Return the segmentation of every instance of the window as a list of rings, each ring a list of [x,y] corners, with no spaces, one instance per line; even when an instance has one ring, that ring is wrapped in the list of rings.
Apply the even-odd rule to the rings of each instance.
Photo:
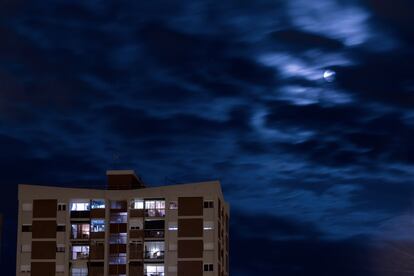
[[[71,239],[89,239],[90,229],[90,225],[88,224],[72,224],[71,227]]]
[[[72,202],[70,208],[71,211],[86,211],[90,210],[90,206],[89,202],[85,201],[81,201],[83,202]]]
[[[164,276],[164,266],[161,264],[144,264],[144,273],[145,275],[158,276]]]
[[[214,250],[214,243],[204,243],[204,250]]]
[[[56,251],[57,252],[61,252],[59,253],[65,252],[65,245],[63,244],[57,244]]]
[[[205,221],[204,224],[204,230],[213,230],[214,228],[214,222],[212,221]]]
[[[111,213],[110,218],[110,223],[127,223],[127,212],[119,212],[115,213]]]
[[[171,201],[169,204],[169,208],[170,210],[174,210],[178,209],[178,202],[176,201]]]
[[[112,244],[126,244],[127,240],[127,233],[121,233],[117,234],[111,234],[110,236],[109,243]]]
[[[72,260],[75,260],[88,259],[89,255],[89,245],[74,245],[76,246],[72,246]]]
[[[58,203],[57,208],[58,211],[66,211],[66,204],[64,203]]]
[[[22,210],[25,211],[32,211],[32,204],[30,203],[23,203],[22,206]]]
[[[91,209],[105,209],[105,200],[103,199],[96,199],[91,201]]]
[[[65,266],[63,265],[56,265],[56,272],[59,273],[63,273],[65,270]]]
[[[144,209],[144,200],[140,199],[133,199],[131,202],[131,209]]]
[[[71,276],[87,276],[88,274],[88,270],[85,266],[84,268],[72,268],[72,272]]]
[[[32,232],[32,225],[22,225],[22,232]]]
[[[119,201],[115,200],[110,202],[110,208],[113,209],[118,210],[116,209],[121,210],[125,210],[126,212],[127,206],[127,202],[125,201]]]
[[[213,264],[204,264],[204,271],[214,271],[214,269],[212,268],[214,268]]]
[[[169,222],[168,226],[168,230],[172,231],[176,231],[178,230],[178,226],[177,222]]]
[[[165,201],[163,200],[147,200],[149,201],[145,201],[145,203],[146,215],[150,217],[161,217],[165,216]]]
[[[109,257],[109,264],[126,264],[126,253],[118,253],[120,254],[114,255]]]
[[[31,252],[31,245],[29,244],[23,244],[21,250],[21,252],[25,253],[26,252]]]
[[[163,259],[164,257],[164,242],[155,241],[153,242],[146,242],[144,243],[145,253],[145,259]]]
[[[66,229],[65,225],[57,225],[57,230],[55,231],[60,232],[65,232],[66,230]]]
[[[91,232],[105,232],[105,221],[102,219],[92,219],[91,222]]]
[[[31,266],[29,265],[21,265],[21,269],[20,267],[21,272],[30,272],[31,270]]]
[[[214,208],[214,201],[210,200],[206,201],[204,201],[204,208]]]

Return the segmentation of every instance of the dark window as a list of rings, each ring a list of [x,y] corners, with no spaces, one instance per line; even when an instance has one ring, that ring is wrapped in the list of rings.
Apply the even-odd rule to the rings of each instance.
[[[22,232],[32,232],[32,225],[22,225]]]
[[[204,271],[213,271],[213,264],[204,264]]]
[[[58,209],[58,211],[66,211],[66,204],[62,203],[59,203],[57,207]]]
[[[65,247],[63,246],[59,246],[56,248],[56,252],[65,252]]]
[[[212,201],[204,201],[204,208],[214,208],[214,202]]]
[[[165,221],[163,220],[154,220],[152,221],[145,221],[144,228],[145,229],[156,229],[156,230],[160,229],[164,229],[165,225]]]
[[[66,230],[66,229],[65,225],[57,225],[57,230],[55,231],[60,232],[65,232]]]

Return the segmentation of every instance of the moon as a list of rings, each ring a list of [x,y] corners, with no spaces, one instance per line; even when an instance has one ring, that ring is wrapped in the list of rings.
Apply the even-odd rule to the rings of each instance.
[[[324,77],[325,81],[329,82],[333,82],[334,81],[336,76],[336,72],[328,69],[329,70],[325,70],[323,74],[323,79]]]

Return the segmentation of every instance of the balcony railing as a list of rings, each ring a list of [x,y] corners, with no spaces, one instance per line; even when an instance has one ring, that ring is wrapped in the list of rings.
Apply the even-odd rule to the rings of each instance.
[[[158,259],[156,260],[164,259],[164,251],[155,251],[157,252],[150,251],[146,251],[145,254],[145,259]]]
[[[145,230],[144,233],[145,238],[164,238],[164,231],[162,230]]]
[[[165,217],[165,209],[146,209],[145,212],[145,216],[148,217]]]
[[[148,276],[163,276],[165,275],[164,272],[147,272],[143,275]]]
[[[71,233],[71,239],[89,239],[90,235],[90,233],[86,231],[85,232]]]
[[[85,219],[90,218],[90,211],[71,211],[70,214],[71,218],[83,218]]]
[[[73,252],[72,259],[75,260],[84,260],[89,258],[89,252]]]

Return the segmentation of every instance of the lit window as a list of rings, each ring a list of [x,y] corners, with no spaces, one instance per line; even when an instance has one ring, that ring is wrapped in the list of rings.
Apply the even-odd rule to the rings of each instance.
[[[156,275],[156,276],[160,275],[164,275],[164,266],[161,264],[144,264],[144,271],[145,275]]]
[[[144,209],[144,200],[140,199],[133,199],[131,202],[131,209]]]
[[[207,221],[205,222],[204,223],[204,230],[213,230],[214,228],[214,222],[212,221]]]
[[[72,202],[70,208],[71,206],[70,210],[73,211],[88,211],[90,206],[89,202],[88,202],[82,201],[84,202]]]
[[[105,200],[103,199],[95,199],[91,201],[91,209],[104,209],[105,207]]]
[[[118,255],[112,256],[109,257],[109,264],[126,264],[126,253],[119,253]]]
[[[90,225],[88,224],[72,224],[71,227],[71,239],[89,239],[90,229]]]
[[[105,232],[105,221],[102,219],[92,219],[91,222],[91,232]]]
[[[89,245],[75,245],[77,246],[72,246],[72,260],[74,260],[87,259],[89,256]]]
[[[111,213],[110,218],[110,223],[126,223],[127,221],[127,212],[118,212],[116,213]]]
[[[71,276],[87,276],[88,274],[88,269],[85,267],[81,268],[72,268],[72,272]]]
[[[168,226],[168,230],[172,231],[176,231],[178,230],[178,226],[177,222],[169,222]]]
[[[161,217],[165,216],[165,201],[163,200],[146,200],[145,203],[146,215],[150,217]]]
[[[110,236],[109,243],[112,244],[126,244],[127,240],[127,233],[120,233],[116,234],[111,234]]]
[[[170,210],[174,210],[178,209],[178,202],[176,201],[171,201],[169,204],[169,208]]]
[[[160,242],[156,241],[158,242],[146,242],[144,243],[145,253],[145,259],[163,259],[164,257],[164,242]]]

